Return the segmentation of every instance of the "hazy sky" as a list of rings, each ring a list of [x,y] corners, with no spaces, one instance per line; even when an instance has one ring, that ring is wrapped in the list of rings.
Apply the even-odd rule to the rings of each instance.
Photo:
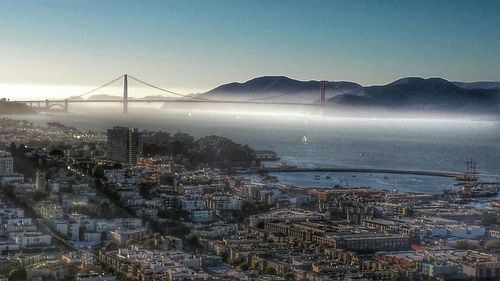
[[[451,80],[500,80],[500,1],[433,0],[427,1],[374,0],[370,1],[317,1],[311,0],[291,1],[237,1],[231,0],[179,1],[110,1],[102,0],[44,1],[0,0],[0,96],[14,97],[24,95],[40,95],[63,96],[70,92],[77,93],[106,82],[124,73],[129,73],[152,83],[172,89],[186,92],[207,90],[220,84],[235,81],[244,81],[261,75],[284,75],[299,79],[351,80],[364,84],[383,84],[404,76],[439,76]]]

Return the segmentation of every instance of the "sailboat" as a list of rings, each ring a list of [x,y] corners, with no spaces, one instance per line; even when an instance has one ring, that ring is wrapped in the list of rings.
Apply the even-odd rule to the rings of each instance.
[[[307,137],[304,135],[302,138],[302,143],[306,144],[307,142]]]

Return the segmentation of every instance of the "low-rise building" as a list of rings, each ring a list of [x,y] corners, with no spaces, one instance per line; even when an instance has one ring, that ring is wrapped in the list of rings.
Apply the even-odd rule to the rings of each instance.
[[[14,234],[16,243],[22,248],[34,247],[45,246],[51,245],[51,238],[53,238],[49,235],[42,234],[41,232],[23,232],[25,233]]]
[[[198,210],[192,210],[190,214],[191,216],[191,220],[194,222],[209,222],[213,220],[213,215],[211,210],[204,209],[200,209]]]
[[[328,233],[321,235],[313,235],[312,240],[318,244],[323,245],[337,249],[342,249],[350,251],[363,252],[392,251],[406,250],[410,249],[411,243],[410,237],[401,235],[380,234],[374,233],[365,233],[361,234],[351,233]]]

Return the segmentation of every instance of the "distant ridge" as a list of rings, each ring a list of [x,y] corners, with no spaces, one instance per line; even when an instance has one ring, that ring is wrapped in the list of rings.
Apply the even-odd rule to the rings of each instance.
[[[87,99],[92,100],[120,100],[123,98],[120,96],[104,94],[96,94],[98,95],[93,95],[88,97]]]
[[[496,114],[500,113],[500,82],[451,82],[441,78],[405,77],[385,85],[377,86],[362,86],[354,82],[342,81],[338,82],[326,81],[327,106],[331,107],[364,108],[383,110],[395,109],[400,110],[413,110],[439,112],[474,113],[481,113]],[[273,102],[294,102],[315,103],[319,102],[319,81],[301,81],[282,76],[264,76],[249,80],[243,83],[234,82],[222,85],[200,95],[204,98],[218,100],[259,100]]]
[[[296,80],[283,76],[265,76],[256,78],[243,83],[234,82],[220,86],[199,96],[205,98],[209,98],[213,99],[220,98],[224,99],[229,98],[236,100],[243,100],[265,98],[271,101],[280,101],[284,99],[293,99],[297,101],[304,101],[319,100],[318,94],[320,82],[315,80],[307,81],[302,81]],[[328,81],[325,86],[327,92],[329,96],[350,92],[363,87],[357,83],[340,81],[341,82],[334,82]]]
[[[469,89],[496,89],[500,90],[500,82],[495,82],[481,81],[479,82],[451,82],[454,84],[462,88]]]

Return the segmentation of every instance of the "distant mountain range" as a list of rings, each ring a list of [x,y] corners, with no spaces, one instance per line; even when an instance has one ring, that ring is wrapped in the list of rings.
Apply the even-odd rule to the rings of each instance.
[[[462,88],[471,89],[500,89],[500,82],[490,82],[485,81],[481,82],[453,82],[453,84]]]
[[[327,107],[384,111],[391,110],[406,110],[437,113],[441,112],[495,114],[500,113],[500,82],[452,82],[439,78],[431,78],[427,79],[416,77],[406,77],[385,85],[377,86],[362,86],[356,83],[344,81],[337,82],[329,81],[325,84],[327,103]],[[320,81],[300,81],[281,76],[264,76],[241,83],[231,83],[222,85],[198,96],[208,99],[226,100],[280,102],[319,103],[319,95]]]
[[[260,100],[262,99],[275,102],[284,101],[307,102],[317,102],[319,99],[319,81],[299,81],[283,76],[264,76],[241,83],[236,82],[222,85],[199,96],[202,98],[212,99],[251,100]],[[363,88],[362,86],[356,83],[340,81],[341,82],[331,82],[327,81],[325,85],[326,93],[328,97],[332,97],[336,95],[348,94],[355,90]]]

